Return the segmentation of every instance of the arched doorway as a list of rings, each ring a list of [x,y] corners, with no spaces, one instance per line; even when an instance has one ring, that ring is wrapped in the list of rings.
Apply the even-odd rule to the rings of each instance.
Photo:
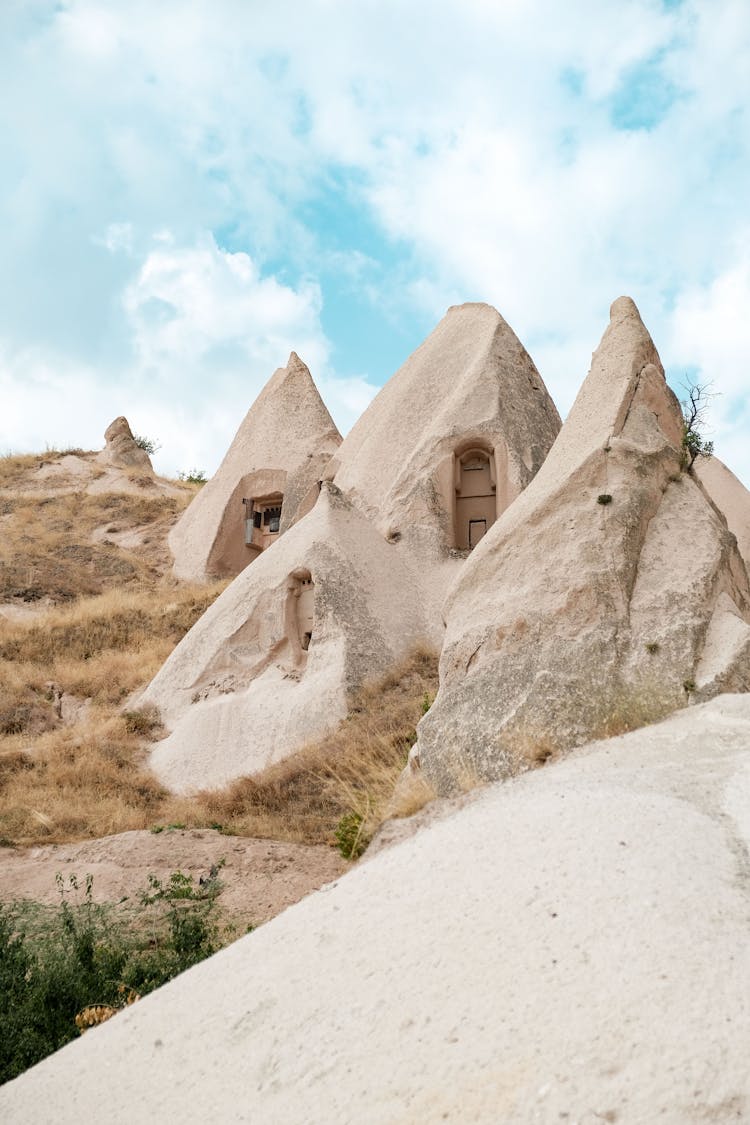
[[[497,512],[496,484],[492,451],[475,446],[455,456],[455,546],[460,550],[472,550],[496,520]]]

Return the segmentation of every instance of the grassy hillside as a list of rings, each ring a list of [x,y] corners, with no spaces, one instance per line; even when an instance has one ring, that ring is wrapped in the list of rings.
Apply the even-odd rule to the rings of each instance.
[[[227,791],[188,799],[171,797],[147,769],[147,748],[161,730],[158,714],[132,710],[128,703],[150,680],[177,643],[227,584],[195,587],[173,579],[166,535],[197,489],[170,481],[170,492],[157,492],[146,482],[129,492],[87,492],[98,471],[93,455],[76,452],[73,478],[64,474],[63,454],[0,458],[0,756],[0,843],[62,842],[179,822],[189,827],[221,826],[224,831],[304,842],[336,842],[355,853],[383,815],[425,705],[436,691],[436,655],[419,650],[386,677],[360,691],[351,714],[336,734],[255,779],[240,781]],[[44,474],[58,461],[61,471],[53,480]]]

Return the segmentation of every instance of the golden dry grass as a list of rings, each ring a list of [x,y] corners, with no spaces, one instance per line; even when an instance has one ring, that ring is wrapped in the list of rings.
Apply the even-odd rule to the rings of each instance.
[[[334,843],[334,832],[342,816],[353,813],[362,820],[364,838],[369,837],[384,817],[397,780],[406,763],[409,750],[415,740],[415,727],[437,688],[437,654],[420,647],[385,675],[362,687],[353,700],[351,712],[334,733],[256,777],[240,779],[226,790],[202,793],[189,801],[172,801],[172,815],[181,821],[191,821],[199,808],[206,823],[218,823],[236,833],[311,843]]]
[[[167,562],[165,544],[168,531],[186,505],[180,496],[139,497],[115,493],[89,495],[80,491],[53,495],[0,497],[0,601],[21,600],[29,604],[46,597],[55,601],[68,601],[112,589],[152,584],[162,573]],[[131,550],[125,550],[106,536],[149,525],[143,542]],[[95,542],[94,533],[101,528],[102,539]]]
[[[331,843],[342,816],[354,814],[366,837],[382,818],[413,739],[425,700],[436,691],[437,661],[435,654],[419,649],[381,680],[360,689],[349,717],[332,736],[254,779],[243,779],[224,792],[206,792],[188,800],[169,795],[146,768],[147,738],[157,735],[158,718],[121,710],[152,679],[175,645],[227,584],[192,588],[169,577],[166,535],[198,486],[187,486],[179,497],[25,490],[42,461],[62,454],[49,454],[0,457],[0,600],[49,606],[31,619],[11,624],[0,618],[0,840],[6,843],[60,842],[173,823],[194,827],[220,826],[228,832],[302,842]],[[142,530],[135,548],[123,549],[116,537],[136,527]]]
[[[225,832],[309,843],[334,843],[334,832],[342,816],[354,812],[363,819],[363,831],[368,837],[382,818],[415,736],[415,726],[436,684],[436,656],[421,649],[382,678],[359,691],[351,713],[334,734],[260,776],[240,780],[227,790],[202,793],[192,798],[173,797],[162,788],[146,767],[142,723],[118,711],[120,687],[108,686],[105,675],[100,692],[77,723],[45,730],[31,738],[26,731],[0,738],[0,838],[6,843],[59,842],[176,823],[191,827],[221,827]],[[141,649],[140,687],[156,670],[163,659],[155,647]]]
[[[127,697],[150,681],[176,644],[225,586],[224,582],[210,587],[164,587],[129,593],[115,591],[52,610],[30,624],[18,624],[5,628],[0,639],[0,837],[7,841],[56,840],[103,835],[149,824],[167,795],[144,767],[143,731],[119,711]],[[64,722],[63,706],[72,707],[76,700],[87,701],[77,720]]]
[[[26,483],[31,472],[39,468],[41,464],[58,460],[64,454],[60,451],[49,449],[44,454],[32,453],[27,454],[10,452],[0,456],[0,489],[15,489]]]

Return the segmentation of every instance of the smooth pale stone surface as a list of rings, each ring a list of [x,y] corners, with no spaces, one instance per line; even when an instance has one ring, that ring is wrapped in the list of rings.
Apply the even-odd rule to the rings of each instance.
[[[442,602],[449,587],[464,563],[451,555],[455,491],[453,456],[475,445],[490,450],[496,472],[496,511],[503,512],[537,473],[560,430],[561,420],[542,378],[521,342],[497,310],[485,303],[468,303],[451,307],[438,325],[384,386],[345,439],[330,468],[336,484],[365,513],[385,536],[399,537],[394,549],[414,572],[430,610],[433,640],[440,644],[443,632]]]
[[[483,791],[474,803],[374,858],[0,1089],[0,1117],[16,1125],[104,1120],[125,1125],[140,1121],[342,1123],[469,1122],[552,1125],[606,1121],[624,1125],[723,1123],[750,1120],[750,863],[750,698],[723,695],[647,729],[581,750],[568,760]]]

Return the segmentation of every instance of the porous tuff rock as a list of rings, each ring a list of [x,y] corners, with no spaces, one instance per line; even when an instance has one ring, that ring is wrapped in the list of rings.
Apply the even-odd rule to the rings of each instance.
[[[658,354],[633,302],[624,296],[613,303],[610,322],[571,413],[541,470],[474,551],[445,603],[446,635],[440,662],[440,689],[434,705],[421,723],[410,767],[421,768],[439,792],[449,793],[476,779],[501,778],[589,740],[644,725],[693,700],[750,688],[750,592],[746,570],[725,520],[693,476],[681,471],[682,420],[679,404],[666,383]]]
[[[174,791],[185,791],[223,785],[240,776],[255,773],[334,729],[348,712],[351,692],[365,680],[386,670],[425,636],[425,622],[418,589],[385,540],[331,483],[324,484],[316,507],[236,579],[184,637],[139,701],[156,704],[171,734],[152,751],[151,764],[159,778]],[[308,651],[302,649],[297,628],[300,581],[309,575],[314,583],[314,618]]]
[[[489,789],[467,807],[380,854],[69,1045],[0,1090],[0,1117],[7,1122],[64,1125],[103,1120],[113,1125],[144,1121],[303,1122],[315,1125],[457,1122],[511,1125],[611,1122],[626,1125],[746,1122],[750,1117],[750,1069],[747,1064],[750,890],[745,861],[750,845],[750,698],[724,696],[660,724],[586,749],[573,758]]]
[[[714,456],[706,458],[701,456],[694,463],[694,473],[707,492],[710,498],[726,518],[729,529],[735,535],[740,553],[747,568],[750,563],[750,492],[727,467],[721,460]]]
[[[502,512],[530,482],[543,462],[560,428],[560,417],[530,356],[500,314],[488,304],[470,303],[450,308],[440,323],[381,390],[345,439],[328,471],[338,486],[396,546],[396,550],[412,568],[432,608],[431,618],[436,639],[442,635],[440,604],[462,561],[450,555],[453,545],[454,455],[475,445],[491,450],[496,472],[497,509]]]
[[[216,473],[198,493],[170,534],[169,544],[173,554],[175,575],[183,579],[197,581],[237,575],[257,554],[245,546],[243,498],[257,498],[277,493],[283,494],[282,529],[286,529],[315,502],[321,472],[341,443],[341,437],[321,398],[306,364],[292,351],[287,366],[277,369],[249,410]],[[292,477],[294,485],[291,495],[286,482]]]
[[[114,420],[107,428],[105,432],[105,447],[97,456],[97,460],[102,463],[117,468],[133,468],[153,476],[153,470],[149,454],[137,445],[127,420],[123,415]]]

